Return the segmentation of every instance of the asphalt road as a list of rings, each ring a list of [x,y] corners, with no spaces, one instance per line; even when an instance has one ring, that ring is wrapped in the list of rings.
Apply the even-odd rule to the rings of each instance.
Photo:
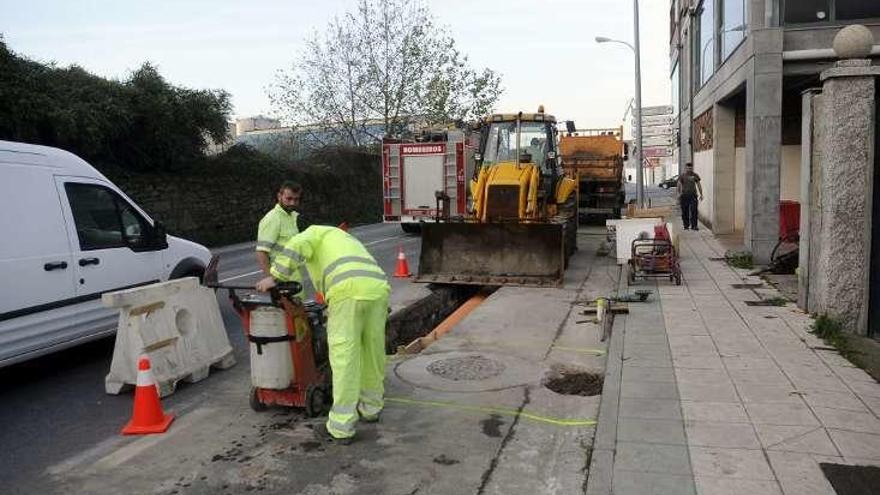
[[[0,493],[42,493],[46,487],[46,469],[114,438],[130,416],[132,401],[131,393],[115,396],[104,393],[104,377],[108,371],[115,339],[109,338],[0,370]],[[229,302],[225,291],[217,291],[222,316],[239,364],[228,371],[215,371],[204,381],[194,384],[181,384],[173,395],[163,400],[163,405],[168,409],[186,410],[232,376],[247,372],[247,351],[241,325]],[[362,241],[389,275],[394,272],[399,247],[403,246],[412,272],[416,271],[420,244],[418,236],[403,234],[397,225],[374,224],[353,228],[351,232]],[[253,243],[217,248],[214,253],[220,256],[219,275],[220,281],[241,285],[252,285],[261,277],[253,255]],[[392,307],[415,297],[424,289],[406,279],[392,279]]]

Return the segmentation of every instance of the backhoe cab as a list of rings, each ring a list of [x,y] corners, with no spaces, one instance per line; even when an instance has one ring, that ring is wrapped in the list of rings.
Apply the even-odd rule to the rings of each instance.
[[[538,113],[494,114],[479,123],[480,145],[475,157],[475,172],[470,182],[469,215],[463,220],[447,220],[424,224],[418,281],[440,283],[536,286],[560,286],[568,258],[575,249],[576,220],[574,206],[574,181],[565,177],[557,160],[557,135],[555,118],[539,109]]]

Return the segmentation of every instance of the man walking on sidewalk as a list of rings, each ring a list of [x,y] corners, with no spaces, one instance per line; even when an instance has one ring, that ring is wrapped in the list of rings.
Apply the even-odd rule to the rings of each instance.
[[[271,275],[258,282],[256,288],[261,291],[267,291],[276,285],[276,280],[287,282],[293,280],[301,266],[305,265],[316,291],[324,293],[328,309],[327,333],[332,374],[333,405],[329,413],[325,436],[344,444],[350,443],[355,434],[355,425],[359,419],[368,422],[378,421],[383,405],[385,365],[385,333],[390,287],[385,274],[364,246],[355,238],[339,228],[326,226],[313,226],[290,238],[280,250],[271,267]]]
[[[687,163],[685,172],[681,174],[677,182],[677,189],[679,197],[683,224],[684,229],[698,230],[698,201],[703,201],[703,194],[700,176],[693,171],[693,163]]]

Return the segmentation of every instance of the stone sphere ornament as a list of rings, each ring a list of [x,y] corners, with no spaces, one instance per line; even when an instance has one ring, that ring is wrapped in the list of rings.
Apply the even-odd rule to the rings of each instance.
[[[873,33],[866,26],[858,24],[854,24],[845,27],[838,32],[833,41],[833,48],[837,56],[842,59],[863,58],[867,58],[870,54],[874,41]]]

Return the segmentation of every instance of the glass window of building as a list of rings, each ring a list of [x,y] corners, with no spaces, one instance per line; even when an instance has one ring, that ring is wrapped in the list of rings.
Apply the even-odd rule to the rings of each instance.
[[[703,0],[699,13],[699,34],[698,38],[699,42],[697,50],[696,58],[700,68],[700,72],[699,85],[701,86],[707,82],[714,72],[715,66],[715,41],[714,37],[715,31],[714,0]]]
[[[880,1],[874,0],[836,0],[835,7],[835,18],[838,20],[850,20],[857,19],[880,18]]]
[[[745,38],[747,29],[746,24],[746,0],[722,0],[721,41],[721,56],[722,60],[726,60]]]
[[[785,0],[785,6],[784,19],[786,23],[803,23],[820,22],[829,20],[830,10],[830,0]],[[864,0],[855,0],[854,3],[871,3]]]
[[[673,115],[678,116],[680,111],[679,103],[680,99],[680,90],[679,69],[679,65],[678,61],[675,61],[671,76],[671,101],[673,109]]]

